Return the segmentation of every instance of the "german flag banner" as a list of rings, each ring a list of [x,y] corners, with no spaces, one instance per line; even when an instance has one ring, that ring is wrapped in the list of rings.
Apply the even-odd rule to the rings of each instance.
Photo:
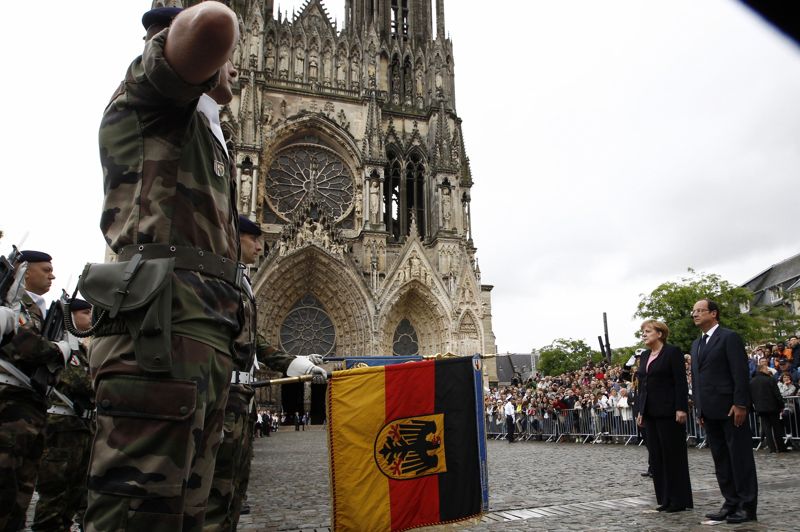
[[[328,386],[328,433],[331,470],[332,522],[334,531],[396,531],[477,517],[488,508],[485,430],[482,413],[481,358],[476,356],[421,361],[380,367],[368,367],[334,372]]]

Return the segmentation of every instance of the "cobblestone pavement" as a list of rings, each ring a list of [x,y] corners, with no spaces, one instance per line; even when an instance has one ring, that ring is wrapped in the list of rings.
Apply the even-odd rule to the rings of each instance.
[[[540,530],[564,531],[593,530],[638,530],[659,531],[680,530],[793,531],[799,529],[796,515],[797,495],[800,491],[800,453],[770,454],[765,451],[756,452],[760,491],[758,523],[702,525],[705,513],[718,510],[721,502],[709,449],[690,449],[689,458],[695,505],[694,511],[669,514],[655,513],[652,480],[640,475],[646,468],[647,455],[644,447],[608,444],[584,445],[568,443],[518,442],[512,445],[502,441],[488,441],[490,512],[479,522],[436,527],[441,530],[487,531]],[[326,433],[317,429],[304,432],[282,431],[256,441],[253,472],[248,496],[252,512],[241,517],[239,529],[248,531],[277,530],[328,530],[330,518]]]
[[[673,514],[656,513],[651,479],[639,475],[646,469],[646,449],[642,446],[598,445],[566,443],[518,442],[512,445],[502,441],[488,441],[490,512],[478,522],[470,522],[434,528],[438,530],[483,531],[547,530],[552,531],[704,531],[794,531],[800,529],[796,514],[797,496],[800,491],[800,452],[772,455],[763,450],[756,453],[760,493],[758,523],[703,525],[703,514],[717,510],[722,502],[714,476],[710,450],[689,449],[689,458],[695,505],[695,510]],[[326,433],[316,427],[306,432],[283,429],[270,437],[256,440],[252,477],[248,495],[251,513],[241,517],[239,531],[327,531],[330,524],[330,509]],[[32,504],[28,523],[32,517]]]

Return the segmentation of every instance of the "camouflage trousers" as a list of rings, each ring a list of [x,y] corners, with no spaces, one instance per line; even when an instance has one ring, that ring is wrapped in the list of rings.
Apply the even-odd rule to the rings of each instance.
[[[27,508],[33,493],[40,460],[44,446],[44,431],[46,420],[46,406],[42,397],[30,390],[0,383],[0,531],[17,531],[24,527]]]
[[[234,492],[234,498],[232,502],[232,530],[236,530],[238,523],[242,507],[247,498],[247,493],[253,456],[253,448],[255,433],[255,426],[257,418],[255,408],[249,415],[245,425],[245,431],[243,437],[243,441],[245,448],[241,454],[242,458],[240,465],[239,473],[236,480]]]
[[[36,487],[39,497],[36,507],[32,530],[60,532],[70,529],[74,516],[79,513],[79,522],[83,521],[83,516],[86,506],[87,493],[86,482],[92,433],[90,429],[89,421],[73,416],[48,414],[45,436],[45,450],[40,464]]]
[[[200,342],[179,335],[172,338],[172,371],[167,377],[145,374],[136,364],[131,337],[124,335],[95,338],[90,350],[90,365],[95,384],[97,411],[97,431],[93,442],[88,481],[88,505],[84,522],[86,531],[146,530],[150,532],[188,530],[202,530],[208,496],[212,481],[216,454],[222,437],[224,410],[227,399],[232,367],[230,356]]]
[[[249,441],[247,428],[249,424],[251,403],[255,393],[253,387],[232,384],[225,411],[225,419],[223,431],[223,440],[218,451],[213,480],[209,497],[204,530],[209,532],[221,530],[230,531],[235,530],[241,508],[242,493],[238,493],[243,465],[246,461],[249,467],[249,452],[252,448]]]

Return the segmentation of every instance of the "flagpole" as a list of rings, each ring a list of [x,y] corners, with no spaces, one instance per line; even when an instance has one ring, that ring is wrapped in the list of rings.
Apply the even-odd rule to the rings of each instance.
[[[313,375],[303,375],[301,376],[272,379],[256,381],[249,384],[254,388],[259,388],[277,385],[289,384],[312,381]],[[460,356],[448,352],[444,354],[438,353],[434,355],[423,355],[422,358],[426,360],[449,358],[455,358]],[[332,357],[323,359],[324,363],[329,362],[351,360],[362,358],[367,359],[373,357]],[[497,354],[484,354],[478,356],[482,359],[495,358]]]

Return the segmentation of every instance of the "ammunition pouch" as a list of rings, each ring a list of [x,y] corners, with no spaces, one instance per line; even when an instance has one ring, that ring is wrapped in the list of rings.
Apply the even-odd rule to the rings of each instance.
[[[156,258],[143,260],[141,253],[123,262],[100,264],[87,264],[83,271],[78,287],[83,297],[97,309],[105,312],[109,322],[105,328],[98,328],[97,335],[103,335],[127,333],[133,338],[136,361],[143,371],[153,373],[168,373],[172,367],[171,349],[172,275],[175,265],[175,258]]]

